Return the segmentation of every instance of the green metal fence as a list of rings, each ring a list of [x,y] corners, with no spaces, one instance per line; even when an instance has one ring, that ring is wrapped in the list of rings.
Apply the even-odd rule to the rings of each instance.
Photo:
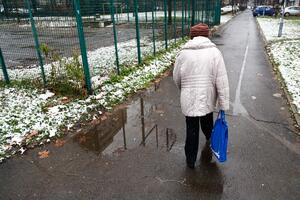
[[[120,73],[128,66],[141,63],[148,56],[167,49],[182,38],[188,35],[190,26],[200,22],[204,22],[211,26],[220,23],[220,0],[154,0],[150,1],[142,0],[0,0],[0,58],[3,75],[0,73],[0,79],[5,80],[7,84],[11,79],[35,79],[40,78],[46,86],[51,69],[50,64],[54,62],[54,55],[67,60],[76,52],[80,55],[80,61],[85,77],[85,86],[88,91],[92,92],[91,77],[98,76],[102,77],[114,73]],[[47,55],[49,49],[56,54]]]

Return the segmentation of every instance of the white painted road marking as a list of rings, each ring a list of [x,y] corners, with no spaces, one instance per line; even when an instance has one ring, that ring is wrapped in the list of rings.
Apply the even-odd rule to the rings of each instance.
[[[237,87],[236,92],[235,100],[233,106],[233,113],[234,115],[243,114],[247,114],[247,111],[242,104],[240,100],[240,95],[241,85],[243,77],[246,64],[246,62],[248,54],[249,44],[247,44],[246,49],[244,55],[242,66],[241,70]]]

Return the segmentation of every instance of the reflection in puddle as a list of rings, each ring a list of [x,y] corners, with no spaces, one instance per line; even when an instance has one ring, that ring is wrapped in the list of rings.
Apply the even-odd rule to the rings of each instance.
[[[188,170],[183,173],[183,176],[185,180],[185,184],[189,187],[194,191],[201,193],[213,194],[215,195],[215,199],[221,199],[222,197],[223,192],[224,188],[224,182],[222,173],[216,162],[212,162],[212,153],[211,151],[208,143],[206,143],[203,147],[201,152],[200,161],[200,165],[196,167],[198,169],[194,170],[192,170],[186,169]]]
[[[113,141],[114,136],[118,133],[119,133],[120,129],[123,129],[124,141],[124,149],[126,149],[126,145],[125,128],[124,128],[126,121],[126,111],[125,109],[121,109],[116,111],[110,115],[103,121],[97,126],[93,129],[92,129],[87,132],[80,133],[74,136],[73,140],[78,143],[83,147],[88,150],[95,151],[99,153],[106,149]]]
[[[79,144],[84,149],[95,152],[97,154],[112,154],[117,155],[123,152],[127,149],[131,149],[140,146],[145,146],[154,147],[158,149],[164,149],[170,152],[176,141],[176,133],[170,128],[159,127],[155,120],[161,120],[160,118],[156,119],[158,105],[153,105],[144,101],[144,98],[140,97],[138,100],[134,101],[126,108],[120,108],[108,115],[106,119],[102,121],[85,132],[81,132],[73,137],[73,141]],[[159,109],[160,116],[164,112],[163,109]]]
[[[167,150],[170,151],[171,151],[172,148],[176,141],[176,135],[172,129],[166,128],[166,142]]]

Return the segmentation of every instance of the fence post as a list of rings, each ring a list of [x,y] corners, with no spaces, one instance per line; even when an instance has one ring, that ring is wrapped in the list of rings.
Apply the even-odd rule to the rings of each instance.
[[[215,18],[216,16],[215,20],[215,24],[218,25],[220,24],[221,12],[221,1],[217,0],[219,1],[216,1],[216,9]]]
[[[208,15],[207,16],[207,25],[210,26],[210,14],[211,16],[210,8],[210,4],[209,0],[207,0],[208,5],[207,10]]]
[[[198,5],[196,0],[195,1],[195,24],[197,24],[198,12],[198,6],[197,8]]]
[[[192,0],[192,6],[191,4],[192,8],[192,13],[191,26],[194,26],[195,24],[195,16],[196,12],[195,14],[196,4],[196,0]]]
[[[146,24],[148,22],[147,9],[147,5],[146,0],[144,2],[145,16]]]
[[[117,41],[118,43],[117,39],[117,36],[115,24],[115,21],[114,14],[115,16],[114,7],[115,9],[114,4],[114,0],[110,0],[110,7],[111,17],[113,24],[113,28],[114,40],[115,52],[116,58],[117,72],[118,76],[120,74],[119,63],[118,50]]]
[[[201,20],[201,12],[202,10],[201,5],[201,1],[199,1],[199,14],[198,21],[200,24]]]
[[[184,4],[185,4],[184,8],[185,12],[184,10],[185,14],[184,15],[186,16],[184,17],[185,19],[185,27],[187,23],[187,12],[188,4],[188,0],[184,0]]]
[[[214,19],[212,19],[213,17],[213,13],[214,11],[212,2],[210,2],[209,7],[210,5],[209,9],[210,13],[209,11],[210,15],[209,16],[209,22],[211,26],[212,24]]]
[[[204,23],[204,0],[202,0],[201,3],[202,14],[201,18],[202,18],[201,22]]]
[[[113,8],[116,14],[116,22],[119,23],[118,9],[118,5],[115,6],[113,4],[114,8]],[[111,12],[111,7],[110,10]]]
[[[198,0],[197,3],[197,18],[196,23],[198,24],[200,20],[200,4]]]
[[[176,43],[176,34],[177,36],[176,31],[176,27],[177,29],[176,24],[176,0],[174,0],[174,6],[173,4],[174,10],[174,14],[173,25],[173,29],[174,31],[173,36],[175,39],[175,45]]]
[[[165,47],[166,51],[168,48],[168,36],[167,25],[168,27],[167,22],[167,0],[164,0],[164,31]]]
[[[181,19],[181,25],[182,29],[181,34],[183,40],[184,36],[184,0],[181,0],[182,5],[181,3],[182,8]]]
[[[85,77],[85,81],[88,93],[91,94],[92,94],[91,82],[90,77],[89,65],[88,64],[87,53],[85,39],[83,30],[83,26],[80,9],[80,1],[78,0],[74,0],[74,6],[76,18],[78,34],[80,46],[82,60],[84,72]]]
[[[129,0],[126,0],[126,4],[127,18],[128,23],[130,21],[129,16]]]
[[[138,63],[141,64],[142,60],[141,61],[141,56],[140,41],[139,25],[138,10],[137,0],[134,0],[134,10],[135,16],[136,32],[137,45],[138,57]]]
[[[191,22],[190,24],[191,21],[190,19],[191,17],[191,0],[188,0],[188,30],[189,30],[191,26]]]
[[[39,61],[39,62],[41,69],[42,77],[44,85],[46,85],[47,84],[45,74],[43,60],[41,53],[39,41],[37,31],[35,25],[35,24],[32,13],[31,7],[29,1],[30,0],[26,0],[27,7],[29,12],[29,14],[31,25],[33,37],[34,37],[35,47]]]
[[[154,0],[155,8],[155,16],[154,14],[155,18],[156,24],[157,22],[157,8],[158,8],[157,5],[157,0]],[[160,9],[158,9],[158,10],[159,10]]]
[[[206,0],[205,5],[205,22],[208,26],[209,24],[209,20],[208,22],[209,18],[209,11],[208,13],[209,6],[208,8],[209,4],[208,6],[209,2],[209,0]]]
[[[153,54],[155,57],[156,53],[156,49],[155,38],[156,40],[155,35],[155,30],[156,26],[154,16],[154,8],[156,11],[156,2],[154,1],[152,1],[152,33],[153,39],[152,37],[153,43]]]
[[[1,48],[0,49],[0,62],[1,64],[4,77],[6,83],[9,84],[10,82],[9,77],[7,71],[7,70],[4,59]]]

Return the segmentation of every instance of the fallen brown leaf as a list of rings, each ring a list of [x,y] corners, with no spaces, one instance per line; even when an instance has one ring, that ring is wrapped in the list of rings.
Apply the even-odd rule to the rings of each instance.
[[[36,130],[31,130],[27,136],[25,137],[28,139],[30,139],[35,136],[38,135],[38,131]]]
[[[60,139],[58,139],[56,140],[54,145],[57,147],[62,147],[66,142],[67,141]]]
[[[105,115],[101,117],[102,122],[103,121],[107,119],[107,115],[106,117]]]
[[[90,122],[91,125],[95,125],[99,123],[99,120],[97,119],[95,119]]]
[[[39,158],[43,159],[44,158],[48,158],[49,156],[49,151],[47,150],[43,150],[45,151],[38,152]]]
[[[123,152],[125,152],[125,149],[122,147],[117,148],[114,152],[113,150],[113,154],[115,154],[119,155]]]
[[[72,100],[67,97],[63,97],[61,100],[62,103],[65,104],[70,102]]]
[[[79,143],[82,144],[86,142],[86,136],[83,136],[79,138]]]

